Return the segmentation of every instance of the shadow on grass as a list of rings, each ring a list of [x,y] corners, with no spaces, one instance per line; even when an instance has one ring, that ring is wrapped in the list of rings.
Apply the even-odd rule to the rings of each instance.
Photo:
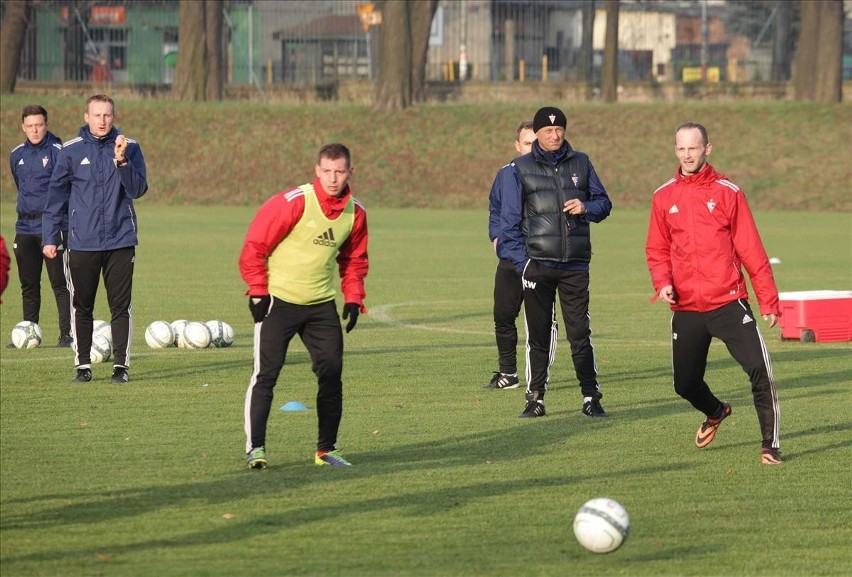
[[[230,521],[227,525],[177,538],[148,540],[126,545],[112,545],[108,547],[111,556],[143,551],[250,540],[262,535],[331,519],[345,524],[344,517],[393,510],[405,510],[409,516],[431,515],[498,495],[527,492],[533,485],[537,490],[567,486],[592,479],[610,481],[615,477],[638,477],[690,468],[686,463],[663,466],[627,468],[619,472],[607,471],[581,478],[564,475],[534,477],[512,480],[491,479],[469,485],[461,485],[450,488],[443,486],[421,491],[405,492],[391,492],[380,497],[352,500],[343,505],[337,503],[297,508]],[[177,507],[187,501],[205,498],[210,501],[227,502],[244,498],[248,489],[246,475],[254,475],[253,482],[260,476],[255,471],[213,482],[171,486],[152,487],[143,491],[114,495],[102,495],[103,501],[78,504],[46,512],[41,520],[28,516],[30,523],[3,520],[3,530],[8,531],[20,527],[47,525],[55,526],[58,519],[67,519],[68,523],[103,523],[106,517],[134,516],[159,507]],[[288,473],[302,473],[298,476],[284,475],[284,470],[263,472],[265,483],[252,486],[253,497],[262,497],[264,492],[278,493],[284,481],[291,490],[298,489],[297,483],[310,484],[313,491],[323,491],[315,486],[324,482],[340,482],[340,475],[312,478],[301,471],[289,468]],[[89,559],[103,550],[102,546],[80,549],[52,551],[46,554],[35,554],[18,557],[7,555],[3,564],[8,568],[16,563],[52,561],[75,558]],[[345,470],[347,476],[376,476],[374,469]],[[388,454],[385,461],[393,461]]]
[[[280,497],[284,487],[289,495],[304,489],[318,495],[342,482],[368,480],[373,485],[395,481],[384,476],[418,469],[424,476],[433,471],[483,467],[483,475],[474,477],[466,473],[457,484],[438,483],[425,489],[409,489],[403,484],[349,501],[293,507],[267,514],[229,521],[226,525],[179,538],[157,539],[126,545],[109,546],[111,555],[143,550],[248,540],[256,536],[327,519],[345,521],[346,516],[402,509],[409,515],[428,515],[496,496],[564,486],[596,479],[608,482],[690,469],[693,465],[686,463],[627,466],[619,470],[605,470],[586,476],[520,474],[516,480],[487,474],[491,462],[502,468],[521,458],[546,454],[575,433],[581,434],[586,428],[566,426],[566,419],[538,419],[515,426],[358,453],[360,464],[347,469],[319,468],[302,460],[274,465],[264,471],[236,471],[214,480],[113,491],[106,489],[87,493],[42,495],[33,498],[4,501],[5,514],[0,522],[4,537],[13,538],[15,530],[56,529],[63,526],[100,525],[118,519],[134,517],[165,509],[177,510],[194,501],[232,506],[250,496],[254,499]],[[4,554],[4,568],[20,563],[92,557],[101,547],[62,550],[19,556]],[[14,505],[29,502],[49,503],[54,500],[74,502],[19,514],[9,514]],[[535,435],[536,443],[529,443],[529,435]]]

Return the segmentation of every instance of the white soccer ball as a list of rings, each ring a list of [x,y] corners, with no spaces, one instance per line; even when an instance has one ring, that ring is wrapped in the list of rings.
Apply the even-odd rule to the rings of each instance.
[[[181,338],[185,348],[197,349],[206,348],[210,345],[211,339],[211,335],[207,326],[203,323],[194,321],[190,321],[184,326]]]
[[[158,320],[153,322],[146,328],[145,335],[146,342],[150,348],[159,349],[171,347],[175,345],[175,337],[174,332],[170,323]]]
[[[20,321],[13,329],[11,335],[11,339],[14,346],[19,349],[29,349],[37,347],[42,343],[42,333],[40,328],[37,324],[30,321]]]
[[[608,553],[616,550],[623,545],[628,536],[630,528],[630,521],[628,513],[622,505],[610,498],[595,498],[585,503],[578,511],[573,522],[573,531],[579,543],[588,550],[595,553]]]
[[[104,335],[111,344],[112,340],[111,323],[109,321],[101,320],[93,320],[93,335]]]
[[[112,352],[112,343],[106,336],[104,333],[94,334],[92,340],[92,344],[90,352],[90,359],[92,363],[103,363],[110,359]]]
[[[184,328],[188,322],[187,320],[182,319],[178,320],[174,320],[171,324],[175,337],[174,345],[180,348],[186,348],[185,344],[183,341],[183,332]]]
[[[211,339],[210,346],[217,348],[229,347],[233,343],[234,337],[234,332],[232,327],[228,324],[224,322],[216,320],[212,320],[205,323],[211,334]]]

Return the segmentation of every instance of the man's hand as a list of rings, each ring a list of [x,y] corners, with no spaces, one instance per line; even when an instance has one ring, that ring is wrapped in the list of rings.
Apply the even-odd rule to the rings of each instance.
[[[355,327],[360,311],[360,305],[353,303],[345,303],[343,309],[342,317],[344,320],[349,319],[345,330],[347,334]]]
[[[52,259],[56,257],[57,251],[57,245],[45,245],[42,250],[43,254],[46,258]]]
[[[125,159],[125,154],[127,147],[127,138],[123,135],[116,136],[114,152],[116,162],[123,162]]]
[[[660,299],[670,304],[676,304],[676,296],[672,285],[666,285],[660,289],[659,295],[658,295]]]
[[[763,319],[769,323],[768,326],[770,329],[776,326],[777,323],[780,316],[780,314],[774,314],[770,313],[770,314],[763,315]]]
[[[570,199],[564,202],[563,208],[563,212],[567,214],[577,216],[584,215],[586,211],[585,205],[578,199]]]
[[[271,296],[267,294],[268,295],[252,296],[249,297],[249,308],[255,323],[261,323],[269,310],[271,302]]]

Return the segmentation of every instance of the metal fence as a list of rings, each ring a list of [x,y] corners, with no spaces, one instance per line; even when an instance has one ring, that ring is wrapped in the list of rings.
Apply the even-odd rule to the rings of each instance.
[[[799,3],[786,0],[621,0],[619,22],[619,75],[621,82],[744,82],[789,80],[798,31]],[[426,80],[450,82],[478,81],[499,82],[574,82],[599,79],[603,55],[606,15],[602,3],[583,0],[441,0],[431,26]],[[380,5],[354,0],[279,1],[275,0],[234,0],[226,2],[223,34],[226,77],[228,84],[325,84],[351,79],[375,79],[380,61]],[[33,5],[18,77],[24,80],[61,82],[102,81],[125,84],[170,84],[173,80],[179,42],[179,2],[175,0],[74,1],[36,0]],[[843,78],[852,79],[852,6],[845,0]]]

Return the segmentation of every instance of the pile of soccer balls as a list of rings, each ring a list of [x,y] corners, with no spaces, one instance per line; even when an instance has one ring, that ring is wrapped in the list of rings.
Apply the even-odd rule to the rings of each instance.
[[[180,319],[171,323],[160,320],[152,322],[145,331],[145,340],[149,347],[155,349],[161,349],[171,347],[194,349],[230,347],[234,339],[234,332],[231,326],[223,321],[211,320],[206,322],[190,321]]]

